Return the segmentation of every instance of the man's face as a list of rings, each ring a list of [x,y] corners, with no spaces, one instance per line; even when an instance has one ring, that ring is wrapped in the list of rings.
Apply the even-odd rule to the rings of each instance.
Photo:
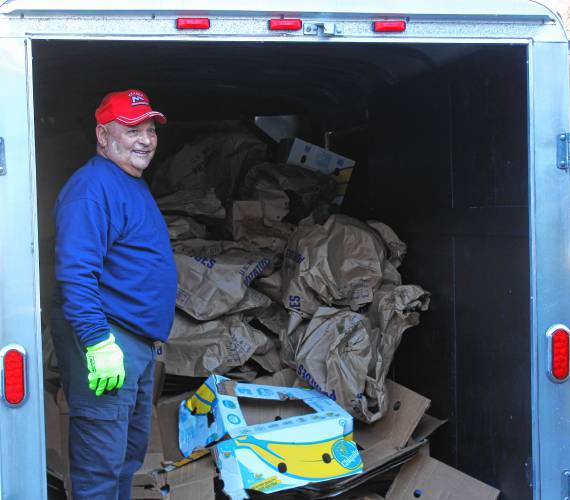
[[[150,119],[133,126],[126,126],[114,121],[104,125],[98,125],[96,131],[98,143],[98,153],[114,162],[126,172],[136,177],[141,177],[143,171],[147,168],[155,153],[157,145],[157,138],[154,120]]]

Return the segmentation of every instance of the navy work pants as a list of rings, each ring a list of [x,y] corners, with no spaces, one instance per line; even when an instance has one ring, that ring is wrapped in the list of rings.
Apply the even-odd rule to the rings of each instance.
[[[123,351],[126,375],[123,387],[115,392],[97,397],[88,387],[88,374],[84,349],[60,310],[55,308],[52,315],[52,334],[64,389],[70,410],[69,447],[71,480],[74,500],[130,500],[132,477],[142,464],[148,444],[152,406],[152,394],[155,354],[153,342],[143,337],[132,334],[111,324],[111,331]]]

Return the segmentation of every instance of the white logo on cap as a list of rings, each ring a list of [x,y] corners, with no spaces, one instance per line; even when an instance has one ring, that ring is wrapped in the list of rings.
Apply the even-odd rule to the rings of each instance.
[[[140,93],[136,92],[132,92],[128,94],[131,99],[131,104],[132,106],[143,105],[149,106],[149,104],[144,95]]]

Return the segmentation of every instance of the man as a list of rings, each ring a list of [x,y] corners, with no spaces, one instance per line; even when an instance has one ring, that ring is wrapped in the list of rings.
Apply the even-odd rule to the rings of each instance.
[[[106,95],[95,113],[96,121],[97,154],[70,178],[58,196],[55,208],[56,236],[56,290],[54,301],[52,333],[70,411],[69,452],[73,495],[75,499],[106,500],[129,499],[133,475],[142,464],[148,443],[152,405],[152,390],[155,355],[153,342],[167,339],[173,319],[176,289],[176,271],[165,222],[142,175],[154,156],[157,144],[155,121],[166,123],[164,115],[152,109],[146,94],[137,90],[127,90]]]

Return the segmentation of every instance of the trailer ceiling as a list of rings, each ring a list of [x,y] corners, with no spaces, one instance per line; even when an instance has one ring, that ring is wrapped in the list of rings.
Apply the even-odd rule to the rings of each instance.
[[[395,85],[418,74],[430,72],[460,58],[481,50],[490,50],[488,46],[457,44],[358,44],[358,51],[354,44],[305,43],[301,44],[271,43],[202,43],[78,41],[38,41],[33,42],[35,94],[42,97],[39,104],[45,116],[54,115],[62,104],[76,103],[75,109],[94,109],[106,91],[122,88],[144,88],[175,120],[181,112],[187,117],[188,110],[204,115],[204,107],[216,107],[217,116],[229,115],[235,117],[247,115],[249,110],[258,114],[307,113],[315,116],[337,114],[344,108],[355,112],[366,107],[366,99],[380,87]]]

